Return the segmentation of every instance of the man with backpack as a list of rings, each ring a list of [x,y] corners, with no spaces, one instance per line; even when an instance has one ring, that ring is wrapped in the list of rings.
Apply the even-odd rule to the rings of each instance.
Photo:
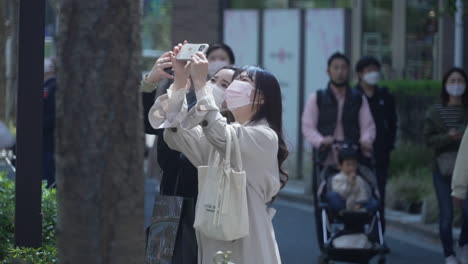
[[[388,170],[391,152],[394,148],[396,140],[397,130],[397,115],[394,97],[390,94],[386,88],[376,85],[380,80],[380,74],[381,66],[378,60],[373,57],[362,57],[356,65],[356,73],[358,74],[359,82],[355,89],[360,92],[367,98],[372,115],[375,122],[376,130],[376,138],[373,145],[374,161],[374,166],[381,199],[381,205],[382,219],[385,227],[384,208],[385,210],[385,191],[388,174]]]
[[[335,142],[353,142],[360,145],[362,154],[362,160],[369,160],[372,154],[374,138],[376,133],[375,124],[369,106],[367,99],[358,91],[349,87],[349,79],[350,61],[346,56],[340,53],[335,53],[329,58],[327,71],[330,78],[327,88],[314,93],[309,97],[302,116],[302,131],[305,138],[318,152],[321,164],[326,165],[337,165],[337,151],[333,146]]]

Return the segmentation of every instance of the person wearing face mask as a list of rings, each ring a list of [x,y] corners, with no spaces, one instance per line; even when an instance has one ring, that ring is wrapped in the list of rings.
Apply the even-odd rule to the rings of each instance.
[[[344,55],[340,53],[335,53],[328,59],[328,73],[330,80],[326,89],[315,92],[310,96],[306,104],[302,117],[302,131],[305,138],[311,145],[318,150],[320,162],[324,165],[337,165],[337,151],[333,147],[334,141],[345,141],[360,144],[362,153],[360,160],[368,160],[371,156],[376,130],[367,99],[357,91],[349,87],[349,69],[350,63],[348,58]]]
[[[397,132],[397,115],[394,97],[390,94],[386,88],[378,86],[381,74],[380,73],[381,66],[378,60],[373,57],[364,57],[357,62],[356,67],[356,72],[358,75],[359,81],[355,89],[362,93],[368,99],[369,105],[376,127],[376,138],[373,145],[374,161],[374,168],[376,173],[379,192],[381,197],[380,202],[383,229],[385,232],[385,192],[391,151],[393,150],[395,145]]]
[[[172,264],[193,264],[197,262],[197,243],[193,226],[194,223],[196,200],[198,193],[198,175],[197,170],[187,158],[181,152],[170,149],[163,138],[164,129],[158,128],[153,128],[149,122],[148,114],[155,101],[155,96],[165,94],[167,90],[172,91],[170,87],[174,76],[163,70],[172,68],[172,63],[170,59],[170,52],[165,52],[155,63],[152,69],[144,78],[141,83],[141,89],[143,96],[143,102],[145,125],[145,133],[158,135],[156,144],[158,163],[162,171],[160,187],[160,194],[171,196],[175,195],[184,198],[182,206],[182,210],[172,260]],[[238,68],[231,66],[226,66],[217,70],[214,74],[207,82],[207,86],[216,95],[216,104],[221,108],[224,101],[224,91],[231,82]],[[187,110],[194,106],[196,102],[194,90],[192,90],[186,95],[187,105]],[[229,116],[229,112],[225,110],[224,114]]]
[[[171,148],[183,152],[195,166],[207,165],[209,153],[215,148],[223,152],[226,146],[226,130],[228,126],[234,129],[239,142],[242,161],[247,180],[247,198],[249,221],[249,236],[233,241],[217,241],[197,232],[197,240],[199,244],[198,264],[212,263],[213,256],[219,251],[232,251],[231,261],[235,263],[263,263],[276,264],[281,262],[272,224],[273,210],[267,206],[287,180],[287,173],[282,170],[282,164],[286,160],[288,153],[282,132],[282,111],[281,90],[277,79],[270,73],[260,68],[252,66],[243,68],[242,73],[230,84],[225,93],[225,103],[235,118],[235,123],[229,124],[221,114],[215,102],[213,94],[205,82],[208,71],[208,61],[202,53],[197,53],[187,70],[186,63],[173,60],[175,73],[175,79],[172,93],[158,98],[149,115],[150,122],[155,127],[165,126],[164,139]],[[197,103],[183,120],[177,120],[177,114],[186,112],[184,84],[190,75],[196,89]],[[168,98],[168,110],[161,109],[162,105],[159,101]],[[169,108],[179,110],[175,112],[169,112]],[[176,55],[179,49],[175,49],[174,56]]]
[[[206,56],[209,62],[208,67],[208,77],[210,78],[220,69],[226,66],[235,64],[235,59],[234,54],[231,48],[227,45],[223,43],[211,43],[206,53]]]
[[[455,197],[457,201],[464,199],[464,203],[463,218],[467,220],[466,188],[457,188],[459,180],[459,176],[452,182],[452,176],[457,153],[460,148],[461,140],[468,121],[468,94],[466,91],[467,75],[461,68],[451,68],[444,76],[440,96],[441,102],[434,105],[427,111],[423,130],[425,137],[426,144],[434,151],[433,180],[439,207],[439,233],[446,259],[446,264],[468,263],[468,229],[466,220],[464,222],[461,233],[459,243],[461,247],[461,254],[457,260],[454,249],[452,232],[453,218],[454,213],[452,199],[451,195]],[[451,183],[455,186],[452,193],[451,188]],[[460,163],[464,159],[460,156]],[[466,166],[461,164],[458,166]]]

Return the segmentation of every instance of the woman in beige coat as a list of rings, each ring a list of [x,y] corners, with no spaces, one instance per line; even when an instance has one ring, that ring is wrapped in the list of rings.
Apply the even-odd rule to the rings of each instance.
[[[174,66],[175,80],[169,93],[157,99],[149,114],[149,118],[153,128],[166,124],[164,139],[171,148],[184,153],[195,166],[207,165],[209,152],[214,148],[223,154],[226,144],[226,126],[233,126],[239,141],[242,160],[247,179],[247,197],[249,221],[249,236],[232,242],[218,241],[205,236],[197,232],[199,250],[198,263],[205,264],[212,263],[213,256],[219,251],[232,251],[231,261],[241,264],[267,263],[272,264],[281,263],[272,223],[274,212],[268,205],[287,180],[287,174],[280,167],[287,157],[288,153],[282,134],[282,103],[279,83],[272,74],[257,67],[247,67],[226,90],[225,102],[235,118],[235,123],[227,124],[226,120],[220,113],[215,103],[211,89],[205,84],[209,65],[203,53],[197,53],[189,64],[174,59],[180,49],[180,45],[175,48],[171,58]],[[191,78],[197,94],[197,105],[187,112],[185,94],[189,76]]]

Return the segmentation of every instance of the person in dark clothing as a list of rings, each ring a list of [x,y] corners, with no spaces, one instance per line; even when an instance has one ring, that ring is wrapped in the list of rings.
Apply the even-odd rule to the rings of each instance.
[[[164,129],[154,129],[149,122],[148,114],[155,101],[156,97],[165,93],[172,82],[173,76],[164,69],[170,69],[172,66],[169,59],[169,53],[165,53],[155,63],[150,73],[145,76],[141,84],[144,115],[144,126],[146,134],[158,135],[156,142],[158,162],[162,171],[162,179],[160,185],[160,195],[177,196],[184,198],[182,208],[172,261],[173,264],[180,263],[189,264],[193,264],[197,263],[197,245],[195,231],[193,227],[195,216],[195,207],[198,194],[198,175],[197,168],[191,164],[189,160],[181,153],[170,149],[163,138]],[[225,66],[217,70],[208,82],[212,85],[213,89],[219,89],[220,98],[223,98],[223,91],[232,81],[237,68],[229,66]],[[186,97],[189,109],[196,104],[196,97],[194,91],[190,90]],[[165,85],[158,87],[164,78],[170,80]],[[221,100],[219,107],[221,107]]]
[[[55,187],[55,163],[54,159],[55,137],[55,95],[57,87],[55,73],[55,62],[54,58],[49,58],[44,61],[44,64],[43,104],[43,180],[47,180],[47,188]]]
[[[376,127],[376,138],[373,145],[374,163],[378,184],[379,192],[381,196],[380,201],[382,216],[383,227],[385,231],[385,219],[384,215],[385,205],[385,192],[391,151],[393,150],[395,145],[397,132],[397,116],[395,100],[391,93],[385,88],[377,85],[380,79],[380,72],[381,66],[378,60],[372,57],[364,57],[357,62],[356,69],[359,79],[356,89],[366,96]]]

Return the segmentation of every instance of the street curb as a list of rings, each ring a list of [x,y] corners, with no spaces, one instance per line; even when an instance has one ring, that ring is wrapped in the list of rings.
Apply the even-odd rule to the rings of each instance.
[[[439,241],[439,236],[438,231],[431,227],[418,222],[410,222],[402,220],[400,217],[393,216],[396,211],[388,209],[386,209],[388,213],[386,215],[386,223],[388,227],[392,227],[407,232],[411,232],[418,235],[425,237],[429,239]],[[300,194],[284,190],[281,190],[278,196],[280,200],[291,202],[299,203],[310,206],[314,206],[313,197],[312,195],[308,195]],[[411,215],[400,212],[397,212],[398,215],[402,216],[406,215],[411,217]]]
[[[386,223],[388,227],[391,227],[396,228],[402,231],[409,232],[422,236],[435,241],[439,241],[440,240],[438,231],[422,223],[418,223],[403,221],[401,220],[397,217],[393,217],[386,214]],[[390,209],[385,209],[388,210]]]

